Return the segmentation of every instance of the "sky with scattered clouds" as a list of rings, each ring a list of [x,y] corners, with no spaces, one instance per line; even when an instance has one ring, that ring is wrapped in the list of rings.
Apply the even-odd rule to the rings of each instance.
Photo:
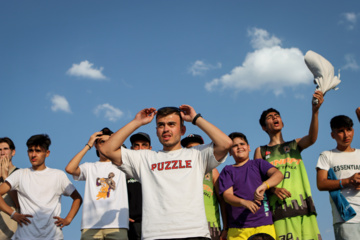
[[[106,126],[115,131],[130,121],[138,111],[146,107],[178,106],[189,103],[208,120],[228,134],[236,130],[247,134],[252,150],[268,142],[267,135],[259,128],[258,119],[263,110],[273,107],[280,111],[285,122],[284,139],[289,140],[307,135],[311,114],[311,98],[315,89],[314,78],[304,62],[306,51],[311,50],[323,56],[333,64],[335,75],[339,69],[341,82],[337,91],[332,90],[327,93],[319,117],[320,126],[318,141],[303,153],[318,214],[319,227],[324,239],[333,240],[330,205],[327,192],[319,192],[316,187],[316,162],[321,151],[333,148],[335,144],[330,136],[329,121],[335,115],[344,114],[350,116],[355,122],[354,147],[359,147],[360,124],[356,121],[355,108],[359,106],[359,63],[360,59],[359,32],[360,3],[353,1],[312,1],[290,2],[282,0],[277,2],[263,1],[163,1],[66,1],[1,1],[0,6],[0,25],[2,33],[0,40],[0,73],[2,96],[1,136],[8,136],[15,141],[17,152],[13,162],[19,167],[29,167],[25,143],[32,134],[48,133],[52,140],[51,153],[47,161],[47,166],[63,170],[71,159],[87,142],[91,134]],[[71,225],[64,228],[65,239],[80,239],[81,211]],[[155,150],[162,149],[155,133],[155,124],[153,122],[137,130],[149,133]],[[202,134],[206,142],[210,141],[201,130],[187,123],[187,134],[193,133]],[[93,149],[85,157],[82,162],[98,160]],[[69,198],[63,198],[63,215],[69,210]],[[85,184],[73,181],[82,195]],[[233,162],[231,157],[217,169]],[[130,147],[128,139],[125,144]]]

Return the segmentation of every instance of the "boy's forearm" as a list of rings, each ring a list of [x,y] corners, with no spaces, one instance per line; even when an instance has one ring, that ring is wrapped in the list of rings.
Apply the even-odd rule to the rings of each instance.
[[[3,213],[4,212],[10,216],[12,215],[10,214],[12,214],[14,210],[8,205],[6,203],[2,196],[0,196],[0,209]]]
[[[79,165],[82,159],[85,155],[90,149],[90,147],[88,145],[84,145],[86,146],[78,153],[74,156],[68,164],[65,169],[67,173],[74,175],[79,167]]]
[[[224,196],[224,200],[229,204],[236,207],[245,207],[244,202],[245,200],[234,195],[228,194],[226,195],[222,195]]]
[[[69,212],[65,218],[71,222],[76,215],[82,203],[82,198],[79,193],[78,193],[76,189],[71,195],[73,202]]]
[[[99,146],[99,151],[103,154],[108,158],[115,164],[120,166],[122,162],[121,161],[121,147],[127,138],[137,129],[142,125],[140,122],[135,119],[134,119],[126,125],[113,134],[104,144]]]
[[[216,160],[219,160],[223,158],[228,152],[232,144],[232,140],[224,133],[218,128],[203,118],[201,117],[196,120],[196,125],[203,131],[207,134],[214,144],[214,153]]]
[[[274,172],[269,179],[266,180],[266,181],[269,186],[268,188],[276,187],[283,179],[284,178],[283,174],[279,171],[278,170]]]

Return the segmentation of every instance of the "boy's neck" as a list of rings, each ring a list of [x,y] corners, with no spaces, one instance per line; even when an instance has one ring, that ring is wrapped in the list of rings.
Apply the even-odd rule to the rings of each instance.
[[[42,166],[38,166],[34,167],[33,165],[32,169],[35,171],[41,171],[47,168],[46,167],[45,165],[40,165]]]
[[[269,133],[270,141],[268,145],[269,146],[273,146],[284,143],[285,142],[283,138],[282,133],[280,130],[279,132],[273,133]]]
[[[241,160],[235,163],[233,166],[238,167],[245,165],[247,162],[248,160],[249,162],[249,158],[248,158],[244,160]]]
[[[111,160],[106,158],[100,158],[99,161],[102,162],[111,162]]]
[[[353,152],[356,150],[350,146],[352,145],[350,145],[346,147],[340,146],[338,144],[337,149],[338,150],[344,152]]]

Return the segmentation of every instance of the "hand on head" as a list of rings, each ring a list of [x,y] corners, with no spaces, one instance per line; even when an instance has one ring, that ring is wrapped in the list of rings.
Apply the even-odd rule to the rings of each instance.
[[[184,121],[188,122],[192,122],[192,121],[196,115],[197,114],[193,107],[189,106],[191,105],[186,105],[184,104],[179,107],[180,111],[181,110],[180,114]]]
[[[136,114],[135,119],[139,121],[142,125],[145,125],[151,122],[156,114],[157,112],[155,108],[145,108]]]

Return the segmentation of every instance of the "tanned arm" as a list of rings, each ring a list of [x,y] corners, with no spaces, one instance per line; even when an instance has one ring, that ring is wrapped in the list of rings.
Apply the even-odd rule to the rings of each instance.
[[[256,190],[254,194],[254,198],[257,203],[261,204],[261,202],[260,201],[264,199],[264,194],[267,189],[270,188],[274,187],[282,181],[284,177],[283,175],[277,168],[273,167],[267,171],[267,175],[269,178],[260,185]]]
[[[317,186],[320,192],[321,191],[325,191],[340,190],[341,188],[340,183],[340,179],[338,180],[331,180],[327,178],[328,176],[328,171],[318,168],[317,169]],[[359,184],[360,182],[360,173],[355,173],[355,174],[348,178],[341,179],[341,185],[345,188],[355,188],[356,190],[360,190]]]
[[[64,219],[58,216],[52,217],[57,220],[54,224],[58,227],[62,228],[69,225],[72,221],[73,219],[76,215],[82,203],[82,198],[78,192],[77,190],[74,190],[72,194],[70,196],[73,200],[73,202],[70,210],[68,214]]]
[[[137,113],[134,119],[122,128],[115,133],[103,144],[99,147],[99,151],[113,162],[116,166],[121,166],[122,162],[121,153],[121,147],[125,141],[134,131],[140,127],[149,123],[152,121],[156,113],[156,108],[146,108]]]
[[[4,212],[10,216],[13,214],[12,219],[15,220],[22,228],[22,224],[28,225],[32,222],[27,218],[31,218],[32,216],[33,215],[26,214],[22,214],[15,212],[13,215],[14,210],[9,206],[7,205],[2,196],[6,193],[10,191],[11,187],[11,185],[7,182],[6,182],[0,185],[0,210]]]
[[[217,161],[219,161],[225,157],[228,153],[229,150],[232,144],[232,141],[228,136],[215,126],[203,118],[199,117],[197,119],[195,124],[203,131],[207,134],[214,144],[214,155]],[[188,122],[192,122],[194,118],[197,114],[195,110],[190,106],[188,105],[182,105],[179,107],[181,111],[182,110],[181,114],[183,119]]]
[[[323,95],[321,91],[316,91],[313,95],[314,98],[318,99],[318,104],[314,105],[312,103],[312,114],[311,121],[308,134],[302,138],[299,138],[295,140],[297,141],[299,148],[300,146],[301,151],[307,148],[315,143],[317,139],[318,133],[318,119],[319,109],[322,104],[324,100]]]
[[[81,151],[74,156],[68,164],[65,169],[66,172],[74,176],[79,176],[80,174],[80,170],[79,165],[82,159],[85,155],[93,146],[95,141],[100,137],[97,136],[102,134],[101,130],[100,132],[97,132],[92,135],[91,136],[88,142]]]

